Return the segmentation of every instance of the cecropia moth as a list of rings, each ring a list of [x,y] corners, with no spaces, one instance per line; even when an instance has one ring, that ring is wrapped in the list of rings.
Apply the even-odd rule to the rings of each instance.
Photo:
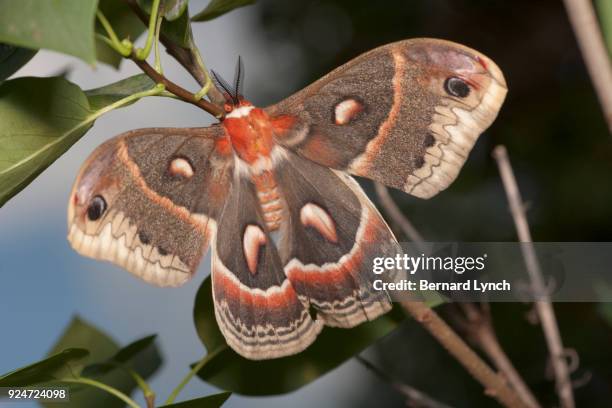
[[[361,55],[288,98],[268,108],[257,108],[237,92],[226,88],[225,115],[218,124],[203,128],[155,128],[134,130],[115,137],[97,148],[84,164],[74,185],[68,211],[69,242],[82,255],[114,262],[148,282],[160,286],[179,286],[191,279],[208,247],[212,245],[212,286],[217,322],[230,347],[248,359],[270,359],[301,352],[313,342],[324,325],[349,328],[382,315],[392,307],[387,294],[372,290],[372,259],[381,256],[395,256],[401,249],[385,221],[351,175],[362,176],[422,198],[429,198],[452,184],[479,135],[493,122],[508,91],[501,71],[489,58],[467,47],[441,40],[415,39],[388,44]]]

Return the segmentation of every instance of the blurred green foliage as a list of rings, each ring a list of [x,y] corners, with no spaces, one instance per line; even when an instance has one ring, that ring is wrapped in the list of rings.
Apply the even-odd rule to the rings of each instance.
[[[33,50],[0,43],[0,83],[9,77],[24,65],[35,55],[37,51]]]
[[[56,378],[69,378],[80,373],[81,376],[95,379],[113,387],[128,395],[136,390],[137,384],[134,379],[124,368],[128,368],[136,372],[145,379],[150,377],[158,370],[162,363],[162,359],[159,349],[154,343],[155,336],[151,336],[135,342],[123,348],[119,347],[117,343],[105,333],[91,324],[78,317],[74,317],[60,338],[55,344],[49,354],[55,355],[63,350],[75,348],[85,349],[90,352],[87,357],[79,361],[79,366],[71,364],[71,372]],[[70,402],[61,406],[77,408],[81,407],[120,407],[125,406],[122,402],[110,394],[96,388],[70,384]],[[54,407],[58,404],[45,403],[44,406]],[[104,366],[110,362],[115,362],[114,366]]]
[[[612,56],[612,3],[608,0],[596,0],[595,3],[597,7],[598,16],[600,22],[603,35],[610,53]]]
[[[220,16],[234,9],[246,6],[255,3],[255,0],[211,0],[205,9],[195,15],[192,19],[192,21],[198,21],[198,22],[211,20]]]

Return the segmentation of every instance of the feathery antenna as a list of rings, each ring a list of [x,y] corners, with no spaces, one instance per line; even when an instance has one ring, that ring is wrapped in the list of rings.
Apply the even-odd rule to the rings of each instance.
[[[213,81],[217,87],[224,90],[227,98],[231,98],[234,104],[238,104],[239,100],[242,95],[242,91],[244,79],[244,66],[241,58],[239,55],[235,71],[234,82],[233,86],[229,84],[229,83],[213,70],[211,70],[212,77]]]
[[[234,97],[237,102],[239,98],[243,94],[244,72],[245,72],[242,58],[239,55],[235,72],[235,92]]]
[[[214,82],[217,87],[223,89],[228,96],[233,98],[233,93],[231,90],[231,85],[229,85],[229,83],[213,70],[211,70],[212,78]]]

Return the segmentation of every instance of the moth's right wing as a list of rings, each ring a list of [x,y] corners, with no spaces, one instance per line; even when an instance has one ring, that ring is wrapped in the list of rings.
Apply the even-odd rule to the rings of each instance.
[[[372,179],[422,198],[429,198],[450,185],[457,176],[479,135],[493,123],[508,91],[502,72],[493,61],[477,51],[449,41],[423,38],[401,41],[376,48],[348,62],[294,95],[265,110],[274,119],[277,130],[277,142],[302,156],[322,165]]]

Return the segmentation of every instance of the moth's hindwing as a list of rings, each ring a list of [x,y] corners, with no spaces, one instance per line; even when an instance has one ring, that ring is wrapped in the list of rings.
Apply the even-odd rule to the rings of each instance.
[[[493,61],[475,50],[447,41],[428,39],[416,39],[403,41],[383,46],[362,55],[335,70],[303,90],[276,105],[267,108],[267,112],[282,124],[277,133],[277,141],[303,156],[323,165],[373,179],[416,196],[429,198],[450,185],[457,175],[478,137],[494,120],[503,102],[507,89],[503,74]]]
[[[329,326],[349,328],[373,319],[390,310],[391,306],[387,292],[373,290],[373,281],[380,278],[372,272],[375,257],[394,257],[402,252],[392,233],[378,212],[354,179],[345,173],[326,168],[289,152],[286,163],[279,170],[279,186],[288,205],[288,222],[283,225],[282,236],[287,238],[280,241],[279,246],[285,272],[295,289],[304,301],[317,311],[317,318]]]
[[[215,150],[215,138],[224,132],[219,126],[198,129],[140,129],[117,136],[97,148],[82,167],[72,190],[68,213],[68,238],[73,248],[83,255],[115,263],[152,284],[160,286],[177,286],[183,284],[193,275],[216,229],[216,220],[225,202],[227,191],[230,187],[232,161]]]
[[[394,256],[401,251],[392,233],[356,182],[348,175],[323,167],[285,150],[275,169],[274,175],[278,184],[282,221],[278,230],[270,231],[258,202],[257,190],[250,178],[238,172],[228,202],[219,223],[219,229],[213,250],[213,293],[218,324],[229,345],[240,354],[251,359],[276,358],[300,352],[313,342],[323,326],[352,327],[379,316],[391,308],[387,293],[373,291],[372,282],[376,277],[372,272],[373,257]]]
[[[321,322],[312,319],[307,306],[299,298],[293,286],[284,274],[283,267],[274,239],[267,227],[258,202],[255,187],[249,178],[237,176],[219,223],[219,230],[213,245],[212,287],[217,322],[227,342],[236,352],[250,359],[268,359],[294,354],[304,349],[313,342],[322,328]]]

